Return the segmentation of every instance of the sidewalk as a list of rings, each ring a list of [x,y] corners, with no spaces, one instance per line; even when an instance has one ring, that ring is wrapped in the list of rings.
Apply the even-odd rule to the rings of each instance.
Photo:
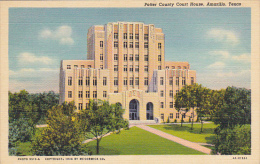
[[[191,148],[204,153],[209,154],[210,154],[211,150],[212,149],[207,148],[202,146],[197,143],[191,142],[180,138],[169,134],[153,128],[143,125],[137,125],[135,126],[145,130],[155,134],[159,136],[175,142],[187,147]]]

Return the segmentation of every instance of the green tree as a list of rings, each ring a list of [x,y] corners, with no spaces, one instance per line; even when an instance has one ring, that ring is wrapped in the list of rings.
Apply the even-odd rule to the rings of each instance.
[[[123,120],[123,115],[124,111],[119,104],[114,104],[110,105],[109,102],[100,100],[96,101],[91,100],[90,103],[89,108],[81,110],[79,114],[79,117],[81,121],[80,125],[81,125],[81,129],[87,132],[90,132],[96,138],[97,144],[96,149],[96,153],[99,154],[99,148],[100,142],[103,136],[111,132],[115,132],[119,133],[121,128],[128,128],[128,121],[124,119]],[[87,122],[82,121],[83,120],[87,120]]]
[[[49,110],[48,111],[47,125],[49,126],[40,133],[36,135],[32,145],[32,150],[35,155],[43,155],[50,156],[61,155],[65,156],[76,155],[81,155],[86,153],[84,147],[81,143],[83,140],[79,128],[79,121],[75,114],[76,113],[65,113],[64,106],[68,107],[69,106],[71,107],[70,111],[74,111],[76,108],[73,102],[68,103],[70,104],[65,103],[62,105],[58,105]]]
[[[214,132],[217,134],[215,139],[212,143],[216,146],[215,147],[213,151],[214,154],[220,153],[224,155],[250,155],[251,153],[251,131],[250,126],[242,125],[243,126],[237,125],[232,129],[228,128],[221,129],[219,128]]]

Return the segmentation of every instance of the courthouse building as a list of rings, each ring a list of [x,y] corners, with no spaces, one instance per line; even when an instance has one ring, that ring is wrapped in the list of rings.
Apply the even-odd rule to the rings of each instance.
[[[97,99],[106,100],[110,103],[120,103],[125,110],[124,118],[131,120],[153,120],[161,122],[174,121],[180,122],[181,118],[181,114],[174,107],[174,95],[185,85],[189,85],[196,82],[196,71],[190,70],[190,66],[188,62],[183,62],[165,61],[165,36],[161,28],[157,28],[152,24],[147,25],[139,22],[118,22],[114,23],[109,23],[105,25],[96,25],[89,28],[87,36],[87,60],[62,60],[60,70],[60,103],[67,101],[74,101],[78,111],[87,108],[89,104],[89,100]],[[191,110],[185,114],[184,120],[188,121],[190,117],[197,117]]]

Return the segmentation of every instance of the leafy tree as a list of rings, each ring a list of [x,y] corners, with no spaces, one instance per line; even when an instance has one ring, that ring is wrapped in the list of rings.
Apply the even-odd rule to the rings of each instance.
[[[227,128],[232,128],[237,125],[250,124],[251,124],[251,91],[243,88],[229,87],[228,86],[225,92],[224,99],[222,107],[215,112],[214,123],[219,124],[220,124],[220,129]]]
[[[213,151],[214,154],[220,153],[224,155],[250,155],[251,153],[251,131],[250,126],[242,125],[243,126],[237,125],[232,129],[228,128],[221,129],[219,128],[218,127],[215,131],[216,135],[216,139],[213,142],[214,145],[215,143],[215,147]]]
[[[89,108],[80,111],[79,115],[80,121],[81,119],[80,125],[82,130],[89,132],[93,135],[95,136],[97,143],[96,151],[98,155],[99,153],[99,148],[100,142],[103,136],[111,132],[115,132],[119,133],[121,128],[128,128],[128,121],[124,119],[123,120],[123,115],[124,111],[119,104],[114,104],[110,105],[109,102],[100,100],[96,101],[91,100],[90,103]],[[87,122],[81,121],[83,120],[87,120]]]
[[[56,106],[49,110],[48,111],[48,116],[47,121],[48,127],[41,132],[41,133],[36,135],[32,145],[33,153],[36,155],[43,155],[50,156],[61,155],[65,156],[76,155],[81,155],[86,153],[84,147],[81,143],[83,139],[81,136],[79,128],[79,122],[78,118],[74,114],[76,113],[68,112],[64,111],[64,106],[72,108],[69,111],[74,111],[76,108],[73,102],[68,103],[70,104],[65,103],[61,105]]]

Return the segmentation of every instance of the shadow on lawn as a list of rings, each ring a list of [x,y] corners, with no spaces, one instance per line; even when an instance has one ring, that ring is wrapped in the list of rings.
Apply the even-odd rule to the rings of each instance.
[[[100,145],[99,153],[100,151],[99,155],[120,155],[120,152],[117,150],[105,148],[101,146]],[[92,153],[91,155],[97,155],[96,152],[96,146],[90,146],[88,147],[89,149]]]

